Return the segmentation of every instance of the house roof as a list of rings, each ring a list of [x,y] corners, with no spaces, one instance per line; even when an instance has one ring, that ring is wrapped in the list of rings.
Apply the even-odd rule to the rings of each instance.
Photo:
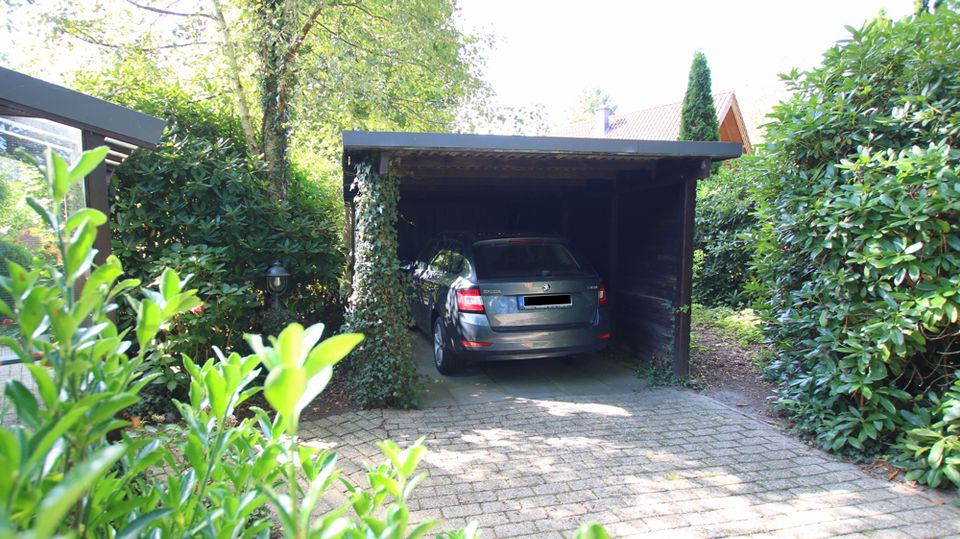
[[[675,141],[679,139],[682,105],[682,101],[629,113],[610,116],[608,129],[603,137],[617,139]],[[714,94],[713,99],[718,121],[722,124],[728,113],[733,110],[744,137],[745,146],[749,146],[734,91]],[[561,137],[595,137],[599,135],[595,131],[596,122],[592,119],[551,129],[550,135]]]
[[[53,84],[4,68],[0,67],[0,115],[42,118],[103,136],[106,144],[110,149],[107,159],[108,171],[116,166],[136,148],[154,148],[159,141],[166,123],[165,121],[67,88]]]

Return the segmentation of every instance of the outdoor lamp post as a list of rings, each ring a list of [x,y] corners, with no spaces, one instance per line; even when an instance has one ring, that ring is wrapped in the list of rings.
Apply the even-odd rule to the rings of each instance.
[[[271,299],[271,306],[276,309],[280,307],[280,297],[286,290],[288,284],[289,272],[281,265],[279,261],[275,261],[266,271],[267,287],[267,291]]]

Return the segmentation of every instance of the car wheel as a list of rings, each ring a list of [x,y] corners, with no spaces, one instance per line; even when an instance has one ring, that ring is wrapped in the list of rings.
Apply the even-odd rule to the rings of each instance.
[[[457,373],[461,368],[461,364],[452,352],[447,345],[446,335],[440,318],[436,318],[433,324],[433,348],[435,365],[438,372],[445,375]]]

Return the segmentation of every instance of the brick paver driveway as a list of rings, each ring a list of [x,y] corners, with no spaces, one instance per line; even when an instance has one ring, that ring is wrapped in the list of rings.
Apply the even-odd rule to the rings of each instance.
[[[446,530],[479,519],[486,537],[570,537],[580,522],[599,521],[615,536],[721,537],[741,535],[814,538],[851,534],[855,536],[928,537],[960,535],[960,509],[928,493],[866,476],[857,468],[807,446],[764,424],[697,393],[668,389],[648,389],[613,395],[545,399],[513,398],[411,411],[366,411],[327,418],[304,425],[306,442],[337,449],[344,472],[363,485],[363,467],[383,461],[374,443],[388,437],[404,445],[425,434],[430,451],[423,467],[430,475],[414,495],[412,519],[444,518]],[[326,501],[331,505],[344,500],[332,497]]]

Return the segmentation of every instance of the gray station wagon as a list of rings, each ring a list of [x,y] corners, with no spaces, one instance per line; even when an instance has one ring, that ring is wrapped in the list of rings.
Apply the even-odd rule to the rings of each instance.
[[[459,371],[467,360],[501,360],[556,357],[597,351],[608,344],[611,334],[606,291],[598,275],[575,251],[572,245],[562,238],[549,236],[489,236],[450,233],[428,242],[415,261],[402,266],[410,274],[412,285],[408,293],[412,314],[417,326],[432,338],[435,364],[440,373],[447,374]]]

